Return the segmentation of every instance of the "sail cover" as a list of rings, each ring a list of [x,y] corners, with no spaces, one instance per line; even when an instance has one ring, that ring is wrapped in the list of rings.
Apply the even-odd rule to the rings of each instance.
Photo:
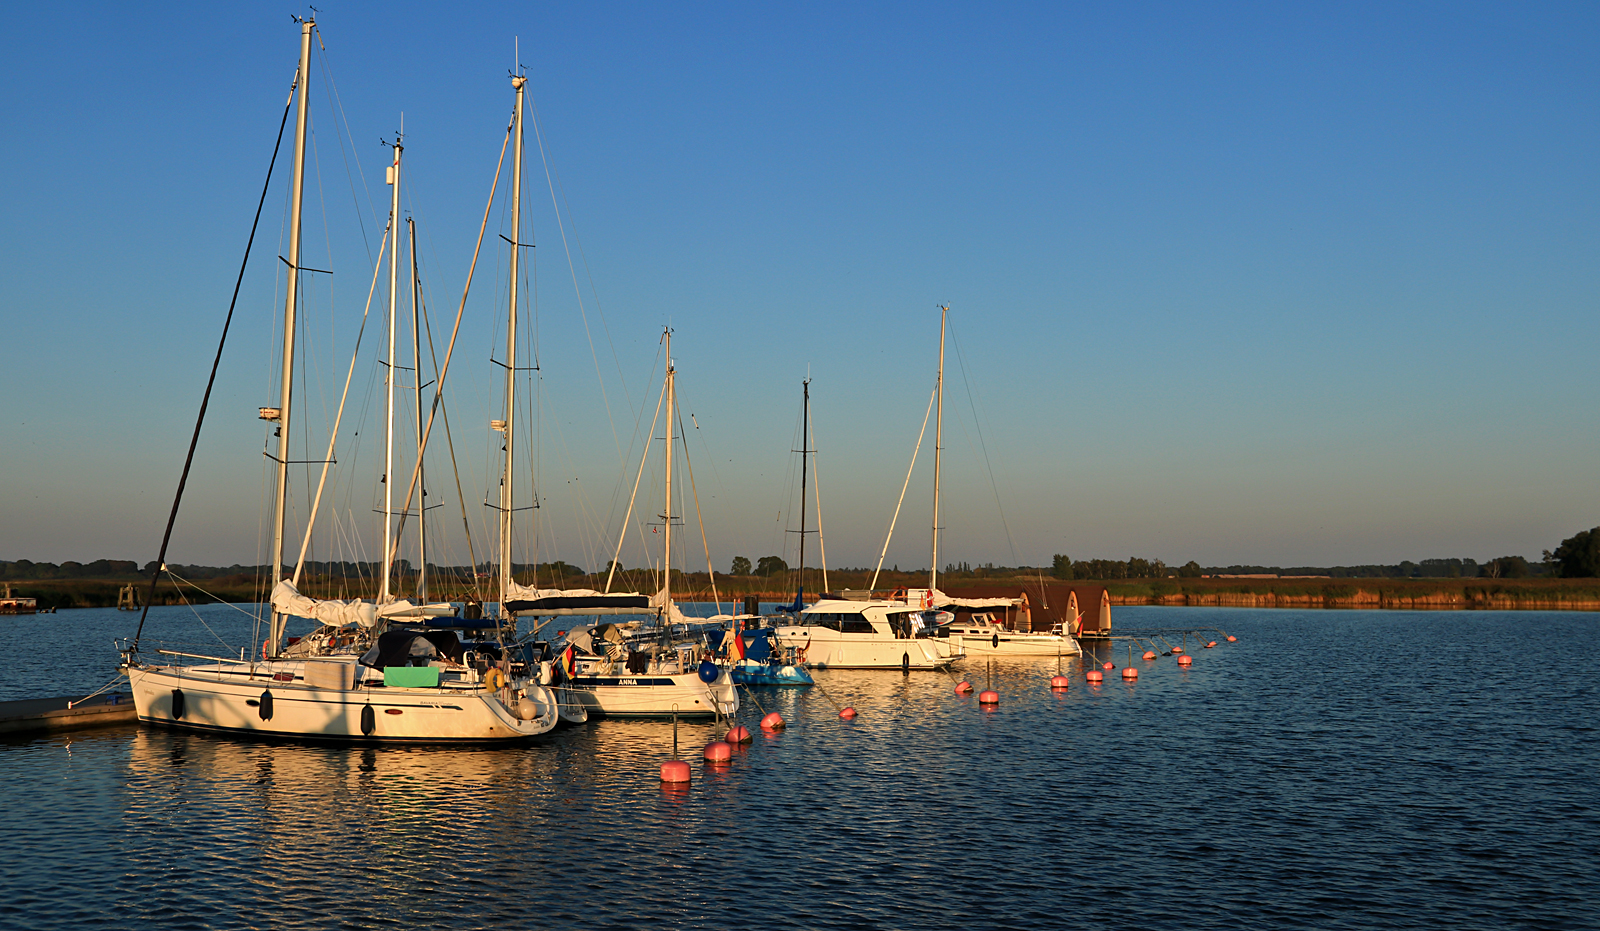
[[[956,607],[979,608],[1007,608],[1021,605],[1025,599],[1017,598],[960,598],[952,597],[938,590],[934,590],[931,600],[932,605],[937,608]]]
[[[355,600],[349,601],[316,599],[301,594],[290,581],[282,580],[274,587],[271,598],[273,608],[277,613],[313,619],[333,628],[354,625],[370,628],[377,625],[379,617],[378,606],[372,603]]]
[[[514,585],[505,594],[505,609],[515,615],[563,616],[572,615],[635,614],[648,613],[650,609],[650,599],[639,593],[605,593],[583,589],[566,590],[560,589],[541,589],[525,586]]]
[[[454,614],[453,606],[444,603],[417,605],[403,599],[380,606],[359,600],[317,599],[301,594],[289,580],[282,580],[273,588],[271,602],[276,613],[313,619],[333,628],[354,625],[370,628],[376,626],[380,619],[399,618],[424,618]]]

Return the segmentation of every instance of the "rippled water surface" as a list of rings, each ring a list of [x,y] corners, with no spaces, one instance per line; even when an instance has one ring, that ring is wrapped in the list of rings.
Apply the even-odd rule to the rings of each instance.
[[[985,712],[938,673],[819,672],[820,690],[758,692],[759,703],[794,722],[783,734],[762,735],[722,773],[695,764],[689,789],[663,790],[656,771],[673,750],[671,725],[606,721],[556,735],[538,746],[496,749],[371,749],[249,743],[131,726],[0,742],[0,793],[6,842],[0,856],[0,926],[20,928],[641,928],[1600,928],[1600,749],[1597,745],[1600,615],[1572,613],[1436,613],[1117,608],[1119,627],[1221,627],[1241,640],[1195,654],[1187,672],[1170,657],[1143,663],[1137,684],[1086,685],[1076,660],[1063,664],[1074,685],[1063,695],[1048,691],[1055,660],[996,662],[999,709]],[[87,610],[0,620],[8,666],[0,699],[69,694],[98,686],[114,672],[110,638],[129,632],[130,615]],[[203,616],[225,641],[247,642],[238,614],[213,606]],[[193,617],[170,608],[151,617],[196,643],[210,636]],[[714,736],[710,725],[679,727],[687,757]],[[970,662],[960,673],[984,687],[985,666]],[[859,708],[855,722],[840,722],[833,701]]]

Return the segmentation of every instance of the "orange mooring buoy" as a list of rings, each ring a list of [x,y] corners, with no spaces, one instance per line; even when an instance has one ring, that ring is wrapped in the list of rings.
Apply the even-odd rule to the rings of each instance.
[[[690,781],[690,767],[686,761],[675,759],[662,763],[660,769],[660,780],[665,783],[686,783]]]
[[[753,738],[747,728],[741,725],[737,725],[729,730],[725,738],[725,742],[731,745],[737,745],[752,742]]]
[[[1109,670],[1116,668],[1113,662],[1109,661],[1105,661],[1102,665],[1102,669]]]
[[[995,705],[999,703],[1000,699],[998,693],[992,690],[985,690],[979,694],[978,699],[980,704],[989,705]]]
[[[1090,669],[1085,674],[1086,680],[1093,683],[1098,683],[1102,681],[1102,673],[1098,670]]]
[[[957,684],[954,691],[958,694],[966,694],[973,691],[973,687],[970,681],[966,681],[964,680]]]
[[[1216,641],[1210,641],[1204,644],[1204,648],[1212,648],[1216,646]]]
[[[1237,642],[1237,637],[1233,635],[1228,635],[1226,638],[1228,642]]]
[[[706,762],[714,764],[726,764],[731,760],[732,746],[724,741],[716,741],[707,745],[703,754]]]
[[[1154,660],[1158,657],[1154,651],[1146,650],[1143,655],[1142,658],[1147,661]]]
[[[1192,665],[1193,660],[1189,655],[1178,656],[1178,664],[1182,667],[1187,667]]]
[[[840,718],[846,720],[853,720],[857,715],[856,711],[852,706],[848,706],[840,710],[839,715]]]
[[[1063,675],[1056,675],[1051,678],[1050,683],[1051,690],[1067,690],[1070,686],[1070,682],[1069,678]]]
[[[760,723],[760,728],[764,731],[775,731],[785,729],[786,723],[779,713],[774,712],[768,714],[763,717]]]
[[[1122,677],[1127,680],[1136,679],[1138,676],[1138,669],[1131,667],[1124,667],[1121,672]]]

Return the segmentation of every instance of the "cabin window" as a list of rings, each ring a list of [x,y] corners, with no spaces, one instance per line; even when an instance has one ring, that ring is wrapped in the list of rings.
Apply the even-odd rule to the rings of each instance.
[[[841,631],[849,633],[873,633],[874,629],[871,623],[862,614],[846,614],[841,616]]]
[[[814,625],[824,627],[838,631],[841,630],[841,621],[842,615],[835,613],[825,613],[823,614],[815,614],[809,615],[809,622]]]

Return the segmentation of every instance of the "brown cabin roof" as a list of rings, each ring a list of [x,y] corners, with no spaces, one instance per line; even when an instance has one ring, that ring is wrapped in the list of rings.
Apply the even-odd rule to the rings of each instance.
[[[1104,586],[1046,580],[1042,582],[1015,582],[992,584],[941,584],[940,590],[950,596],[960,598],[1017,598],[1026,593],[1034,630],[1048,630],[1056,623],[1073,620],[1064,616],[1071,595],[1075,594],[1079,610],[1090,622],[1098,610],[1106,590]]]

